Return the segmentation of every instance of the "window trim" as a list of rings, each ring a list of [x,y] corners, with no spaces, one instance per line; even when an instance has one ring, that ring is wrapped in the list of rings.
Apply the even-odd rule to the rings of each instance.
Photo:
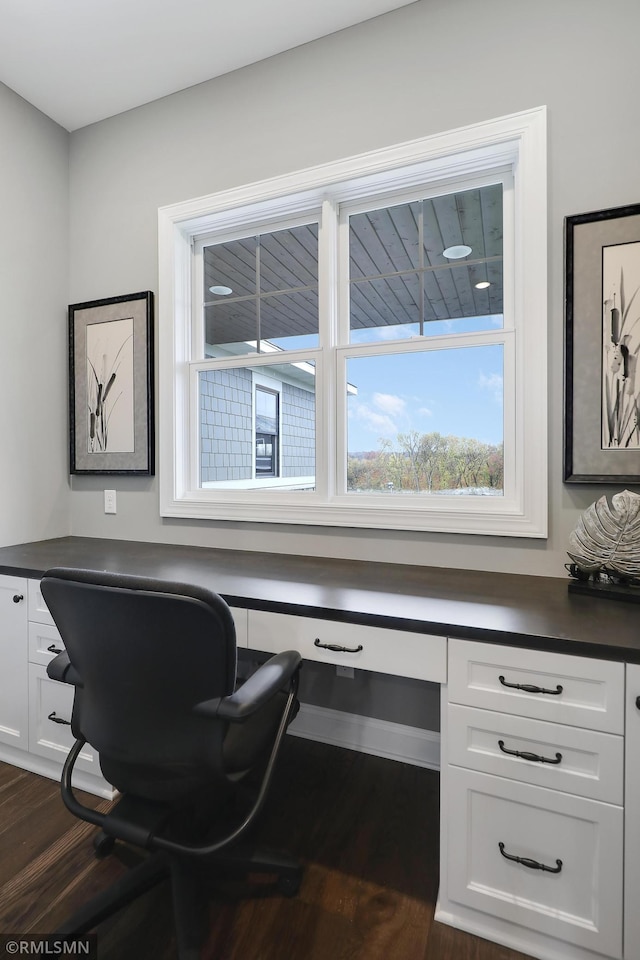
[[[546,107],[542,107],[451,131],[159,209],[159,475],[161,516],[274,522],[531,537],[547,536],[547,329]],[[212,503],[209,491],[189,489],[192,392],[190,388],[191,345],[192,253],[194,239],[213,231],[257,228],[266,221],[316,217],[318,209],[332,210],[342,201],[351,204],[370,195],[397,191],[425,181],[458,181],[465,176],[477,176],[507,165],[515,170],[514,313],[518,318],[515,351],[515,436],[519,440],[513,496],[505,489],[505,497],[426,497],[408,507],[375,497],[359,497],[357,509],[351,496],[337,497],[321,483],[315,492],[244,497],[231,490]],[[316,435],[316,463],[325,447],[324,425],[336,416],[334,384],[339,383],[337,365],[328,364],[321,339],[321,349],[287,354],[287,361],[312,358],[316,364],[316,403],[321,412]],[[330,289],[329,303],[320,304],[333,325],[337,324],[338,277],[320,275],[320,290]],[[319,245],[336,245],[337,218],[320,217]],[[322,270],[335,270],[334,258],[328,258]],[[337,464],[328,463],[329,476],[335,479]],[[245,359],[252,364],[261,362],[253,354]],[[499,331],[505,344],[508,330]]]

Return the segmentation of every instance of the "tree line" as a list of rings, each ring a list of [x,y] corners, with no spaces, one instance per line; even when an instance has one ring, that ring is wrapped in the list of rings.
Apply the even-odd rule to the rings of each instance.
[[[436,432],[424,434],[414,431],[397,435],[395,441],[382,439],[378,450],[348,455],[347,486],[350,491],[390,490],[394,491],[435,492],[453,489],[485,488],[501,490],[503,486],[503,446],[484,443],[476,439],[442,435]]]

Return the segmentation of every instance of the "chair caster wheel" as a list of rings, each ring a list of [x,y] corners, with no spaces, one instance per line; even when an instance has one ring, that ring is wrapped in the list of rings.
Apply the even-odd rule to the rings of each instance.
[[[94,850],[97,858],[102,859],[111,854],[115,846],[116,841],[114,837],[109,836],[102,831],[94,837],[93,844]]]
[[[278,893],[288,897],[296,896],[299,891],[301,883],[301,876],[284,876],[279,878],[276,885]]]

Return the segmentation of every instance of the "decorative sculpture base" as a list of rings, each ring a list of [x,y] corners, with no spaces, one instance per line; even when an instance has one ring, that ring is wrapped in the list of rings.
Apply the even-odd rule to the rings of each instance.
[[[640,603],[640,586],[636,586],[609,582],[605,582],[590,580],[570,579],[568,586],[568,592],[578,594],[595,596],[607,599],[628,601],[633,602]]]

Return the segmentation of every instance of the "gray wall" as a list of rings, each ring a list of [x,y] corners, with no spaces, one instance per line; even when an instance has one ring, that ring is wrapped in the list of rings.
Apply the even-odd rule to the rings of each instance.
[[[373,149],[546,104],[549,118],[549,447],[550,537],[545,541],[215,522],[160,520],[156,480],[118,479],[118,515],[104,516],[101,491],[107,482],[90,478],[73,478],[71,529],[77,535],[133,538],[276,551],[563,576],[567,539],[582,509],[608,488],[565,486],[561,480],[563,348],[563,216],[640,201],[637,38],[640,34],[640,4],[635,0],[539,0],[534,4],[501,0],[421,0],[411,6],[215,80],[75,132],[71,138],[71,299],[78,300],[157,288],[157,207]]]
[[[69,500],[67,438],[66,308],[68,302],[68,178],[69,136],[65,131],[0,83],[0,475],[0,545],[67,534],[69,529]]]

